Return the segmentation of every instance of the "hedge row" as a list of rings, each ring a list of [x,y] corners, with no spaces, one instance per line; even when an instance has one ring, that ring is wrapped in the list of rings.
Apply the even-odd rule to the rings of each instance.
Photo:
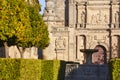
[[[112,59],[109,64],[110,64],[110,68],[111,76],[111,80],[120,80],[120,59]]]
[[[0,59],[0,80],[64,80],[65,72],[65,63],[64,61],[54,60],[41,60],[25,59],[2,59],[4,58]]]

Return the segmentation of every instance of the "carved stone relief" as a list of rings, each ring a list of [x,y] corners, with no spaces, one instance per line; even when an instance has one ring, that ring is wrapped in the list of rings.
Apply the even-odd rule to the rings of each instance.
[[[120,12],[118,11],[116,11],[114,18],[115,23],[114,27],[117,28],[119,27],[120,17]]]
[[[83,28],[85,24],[85,17],[86,19],[85,15],[86,15],[85,11],[82,11],[81,16],[81,23],[80,27],[82,27]]]
[[[120,2],[120,0],[113,0],[114,4],[116,2]]]
[[[102,12],[100,9],[99,11],[93,14],[92,13],[91,19],[91,23],[94,24],[104,24],[108,23],[108,15],[103,13]]]
[[[58,37],[55,38],[55,53],[56,53],[56,59],[66,60],[68,57],[67,57],[68,56],[67,53],[68,53],[68,47],[67,47],[68,46],[68,38],[67,37],[62,37],[62,36]],[[67,56],[66,56],[67,55]]]
[[[65,38],[61,37],[60,37],[56,39],[55,42],[55,48],[58,49],[65,49],[66,47],[66,42]]]
[[[68,37],[68,32],[69,34],[68,28],[63,27],[63,28],[58,27],[60,28],[56,27],[52,27],[52,31],[51,31],[53,36],[56,37],[60,37],[60,36],[64,37]]]
[[[90,49],[92,49],[97,45],[103,44],[102,45],[104,44],[105,47],[108,47],[106,46],[105,45],[109,43],[109,40],[108,35],[102,35],[104,34],[100,35],[98,34],[100,33],[96,34],[92,35],[93,36],[88,35],[86,38],[87,41],[86,42],[87,46],[86,47]]]
[[[87,35],[86,38],[86,47],[87,49],[91,49],[94,43],[93,39],[94,41],[94,37],[89,35]]]
[[[118,36],[112,36],[112,42],[113,40],[112,45],[112,58],[114,58],[118,57],[118,48],[119,50],[118,41]]]
[[[50,14],[52,14],[54,10],[55,4],[54,5],[54,0],[50,0],[46,2],[46,11]]]
[[[106,40],[106,36],[108,35],[104,35],[96,34],[98,35],[94,35],[94,40],[99,40],[97,41],[102,40]]]
[[[81,24],[80,27],[83,27],[83,24],[85,24],[85,17],[86,13],[85,10],[85,6],[81,5],[76,8],[78,8],[77,15],[78,24]]]
[[[85,36],[77,36],[77,45],[76,43],[77,49],[77,56],[76,54],[77,61],[79,61],[82,65],[85,61],[84,60],[84,55],[81,51],[80,53],[80,49],[85,49],[85,45],[86,47],[85,42]]]

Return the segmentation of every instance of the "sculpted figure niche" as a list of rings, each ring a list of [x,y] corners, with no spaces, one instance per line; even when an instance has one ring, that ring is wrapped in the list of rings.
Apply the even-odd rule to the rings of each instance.
[[[115,28],[118,28],[119,26],[120,17],[118,16],[120,16],[120,12],[118,11],[116,11],[115,16]]]
[[[82,27],[83,28],[85,24],[85,13],[86,12],[82,11],[81,16],[81,23],[80,27]]]

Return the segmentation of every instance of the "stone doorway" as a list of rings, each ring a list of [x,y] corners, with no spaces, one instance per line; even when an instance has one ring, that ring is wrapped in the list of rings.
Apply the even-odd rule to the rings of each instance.
[[[94,53],[92,56],[92,63],[95,64],[105,64],[106,62],[106,48],[105,47],[101,45],[98,45],[94,48],[99,50],[97,51],[99,52]]]

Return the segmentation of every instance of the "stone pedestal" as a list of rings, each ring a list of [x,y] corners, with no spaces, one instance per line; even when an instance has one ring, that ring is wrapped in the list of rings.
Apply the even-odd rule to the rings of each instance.
[[[80,51],[86,54],[86,64],[92,64],[92,55],[94,52],[98,52],[98,50],[96,49],[81,49]]]

